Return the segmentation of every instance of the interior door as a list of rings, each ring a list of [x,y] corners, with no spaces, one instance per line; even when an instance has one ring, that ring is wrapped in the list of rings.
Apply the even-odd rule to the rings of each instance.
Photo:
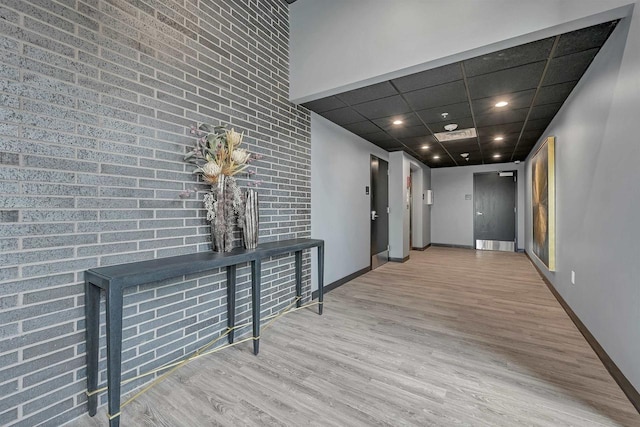
[[[387,262],[389,253],[388,242],[389,244],[389,225],[388,202],[388,162],[371,155],[371,190],[370,194],[371,208],[370,214],[371,230],[371,268],[374,269]]]
[[[515,251],[516,245],[516,207],[517,175],[515,170],[506,172],[474,173],[474,236],[476,249]]]

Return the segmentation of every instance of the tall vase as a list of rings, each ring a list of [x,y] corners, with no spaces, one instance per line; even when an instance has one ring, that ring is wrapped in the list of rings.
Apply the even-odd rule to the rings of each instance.
[[[216,213],[215,218],[211,225],[212,229],[212,250],[219,252],[224,252],[226,245],[226,236],[227,218],[225,206],[227,193],[226,188],[226,180],[224,175],[219,175],[216,190],[216,206],[215,204]]]
[[[259,227],[259,217],[258,194],[255,190],[250,189],[246,194],[243,234],[244,246],[248,249],[255,249],[258,243]]]

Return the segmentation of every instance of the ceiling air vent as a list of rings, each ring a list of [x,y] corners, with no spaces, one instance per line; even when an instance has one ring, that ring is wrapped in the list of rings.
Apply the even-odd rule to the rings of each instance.
[[[440,142],[457,140],[464,139],[474,138],[477,136],[475,128],[469,128],[447,132],[435,133],[434,135]]]

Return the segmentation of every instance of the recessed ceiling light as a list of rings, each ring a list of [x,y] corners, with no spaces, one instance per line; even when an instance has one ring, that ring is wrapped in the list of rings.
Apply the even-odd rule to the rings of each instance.
[[[441,157],[437,155],[433,156],[434,161],[435,160],[437,160]]]
[[[429,147],[429,145],[425,145],[427,144],[421,146],[422,151],[423,150],[427,150]]]
[[[504,107],[508,105],[508,102],[506,101],[501,101],[497,103],[496,102],[495,107]]]
[[[494,141],[500,141],[504,140],[504,137],[500,136],[498,136],[494,138]]]
[[[493,158],[497,158],[496,159],[501,157],[501,155],[499,154],[495,154],[494,153]]]
[[[401,120],[394,120],[393,123],[395,125],[399,125],[403,124],[403,121]]]

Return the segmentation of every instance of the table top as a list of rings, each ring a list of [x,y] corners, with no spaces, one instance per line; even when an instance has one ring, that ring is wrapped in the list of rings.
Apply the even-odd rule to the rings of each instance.
[[[85,272],[85,276],[93,283],[101,287],[116,285],[123,288],[166,279],[188,274],[195,274],[214,269],[270,257],[285,253],[290,253],[309,248],[323,246],[324,241],[319,239],[299,238],[262,243],[255,249],[236,248],[229,252],[203,252],[149,260],[90,269]]]

